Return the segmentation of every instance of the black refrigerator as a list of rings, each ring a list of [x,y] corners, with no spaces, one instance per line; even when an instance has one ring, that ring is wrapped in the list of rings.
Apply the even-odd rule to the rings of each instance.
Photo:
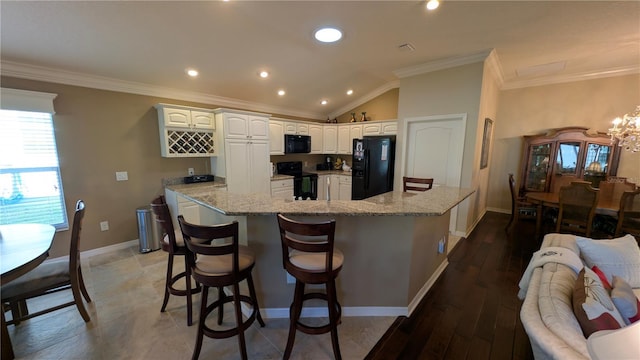
[[[395,136],[366,136],[362,139],[353,139],[352,174],[352,200],[359,200],[383,193],[393,190],[394,172],[395,144]]]

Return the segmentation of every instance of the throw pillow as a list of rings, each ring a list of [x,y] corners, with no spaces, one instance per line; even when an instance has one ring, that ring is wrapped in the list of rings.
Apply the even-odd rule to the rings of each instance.
[[[618,329],[625,326],[625,322],[617,310],[602,283],[596,274],[590,269],[585,267],[579,274],[575,284],[573,296],[573,307],[574,313],[581,327],[584,334],[587,338],[594,332],[602,330],[611,330]]]
[[[611,284],[613,275],[617,275],[629,283],[632,288],[640,288],[640,248],[633,235],[627,235],[623,237],[609,240],[596,240],[580,237],[576,237],[576,241],[580,249],[581,255],[588,267],[597,266],[606,276]]]
[[[599,278],[602,282],[605,289],[610,293],[612,289],[612,287],[608,280],[606,276],[598,266],[593,266],[591,269]]]
[[[640,320],[640,300],[635,295],[630,285],[621,278],[617,276],[613,276],[613,288],[611,292],[611,299],[627,325],[639,320]]]

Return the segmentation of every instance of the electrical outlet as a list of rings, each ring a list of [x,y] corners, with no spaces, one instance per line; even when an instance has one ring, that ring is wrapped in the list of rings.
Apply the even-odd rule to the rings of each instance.
[[[294,277],[292,276],[287,272],[286,275],[286,283],[289,284],[295,284],[296,281]]]
[[[188,168],[188,174],[189,176],[194,175],[194,168]]]
[[[108,231],[109,229],[109,225],[108,221],[104,221],[100,222],[100,227],[101,231]]]
[[[446,239],[443,237],[438,243],[438,252],[439,254],[443,254],[445,251]]]
[[[127,181],[128,179],[128,172],[124,171],[120,172],[116,172],[116,180],[119,181]]]

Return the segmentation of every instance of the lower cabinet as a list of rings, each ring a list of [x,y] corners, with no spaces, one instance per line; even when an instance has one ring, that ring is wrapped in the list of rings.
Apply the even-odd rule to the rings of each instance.
[[[352,196],[352,179],[350,175],[337,175],[338,180],[339,194],[339,199],[342,200],[351,200]]]
[[[288,199],[292,199],[294,195],[294,186],[293,179],[286,180],[279,180],[271,181],[271,196],[281,198]]]

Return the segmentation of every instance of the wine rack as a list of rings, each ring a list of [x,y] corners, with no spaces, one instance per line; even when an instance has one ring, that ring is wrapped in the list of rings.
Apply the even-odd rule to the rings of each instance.
[[[167,152],[168,152],[167,156],[176,157],[187,156],[209,156],[214,155],[214,132],[201,132],[178,130],[170,129],[166,129]]]

